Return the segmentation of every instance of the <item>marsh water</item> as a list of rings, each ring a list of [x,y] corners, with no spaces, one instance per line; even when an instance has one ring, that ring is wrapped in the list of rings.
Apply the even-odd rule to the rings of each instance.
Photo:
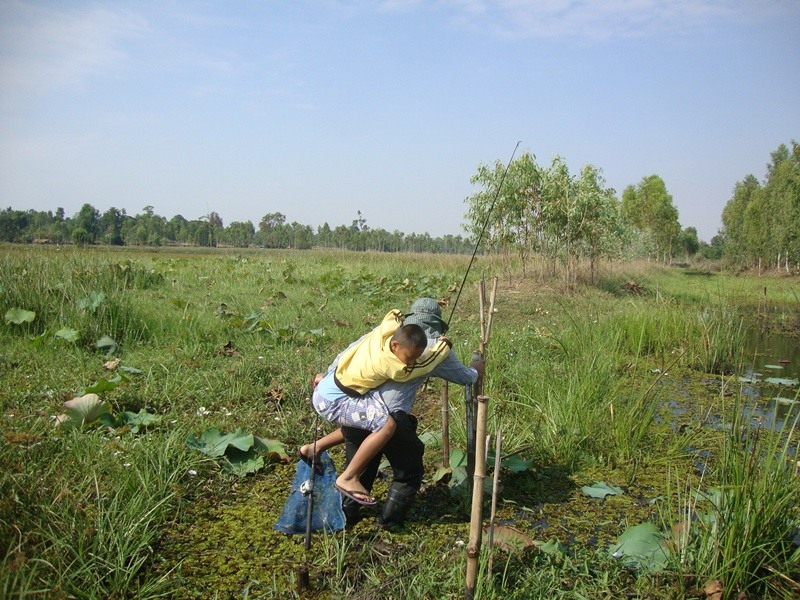
[[[782,333],[768,333],[755,331],[750,335],[749,346],[750,364],[743,367],[740,377],[743,392],[749,400],[748,405],[751,418],[762,425],[777,429],[791,427],[800,412],[800,399],[798,395],[798,381],[800,381],[800,337]]]

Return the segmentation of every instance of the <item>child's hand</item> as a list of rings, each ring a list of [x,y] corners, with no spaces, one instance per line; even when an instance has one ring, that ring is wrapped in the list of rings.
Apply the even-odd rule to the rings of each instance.
[[[452,348],[452,344],[451,340],[447,337],[443,335],[438,338],[439,341],[443,342],[450,348]]]
[[[324,378],[325,374],[323,373],[317,373],[313,379],[312,383],[312,387],[315,388],[322,379]]]

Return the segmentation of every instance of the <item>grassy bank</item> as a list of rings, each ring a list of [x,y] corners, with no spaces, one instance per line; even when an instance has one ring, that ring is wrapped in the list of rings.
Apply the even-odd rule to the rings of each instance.
[[[468,258],[317,251],[160,252],[0,247],[0,372],[3,384],[0,394],[0,529],[3,596],[29,598],[462,597],[469,501],[454,476],[449,485],[434,480],[441,459],[441,382],[431,381],[415,406],[426,444],[427,478],[406,528],[393,534],[376,529],[372,513],[347,532],[316,535],[311,551],[303,551],[302,540],[273,531],[294,474],[291,454],[311,434],[314,416],[308,404],[309,382],[345,345],[374,326],[390,307],[407,308],[416,296],[449,297],[448,317]],[[800,481],[795,472],[797,433],[789,427],[776,434],[743,420],[739,368],[748,361],[746,339],[751,326],[790,329],[798,309],[797,280],[688,274],[682,270],[642,265],[606,265],[594,284],[564,285],[543,266],[530,278],[501,274],[488,354],[489,433],[502,430],[506,460],[500,474],[498,521],[502,526],[489,574],[486,548],[478,592],[481,598],[584,597],[703,598],[703,588],[718,581],[724,597],[791,598],[799,589],[797,534]],[[450,323],[455,352],[466,362],[480,337],[477,279],[501,273],[491,259],[478,259]],[[265,446],[247,459],[264,465],[241,477],[230,472],[233,466],[186,443],[211,429],[255,435]],[[463,391],[450,386],[451,448],[465,450]],[[97,419],[66,410],[62,403],[86,395],[96,398]],[[636,535],[637,551],[619,537]],[[302,587],[302,569],[310,575],[310,590]],[[53,426],[62,413],[70,426]]]

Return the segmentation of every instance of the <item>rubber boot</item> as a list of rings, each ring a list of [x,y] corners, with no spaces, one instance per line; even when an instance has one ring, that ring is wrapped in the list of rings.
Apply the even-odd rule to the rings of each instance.
[[[403,526],[410,508],[413,503],[417,490],[406,487],[395,483],[390,488],[379,519],[380,525],[386,529],[395,529]]]
[[[349,530],[360,521],[362,520],[363,516],[361,515],[360,506],[358,503],[348,500],[341,505],[345,516],[345,528]]]

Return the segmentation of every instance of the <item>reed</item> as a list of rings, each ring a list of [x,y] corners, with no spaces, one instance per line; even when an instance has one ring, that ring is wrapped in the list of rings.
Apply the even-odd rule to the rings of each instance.
[[[737,396],[734,402],[725,407],[726,420],[722,427],[718,454],[713,459],[708,479],[702,482],[702,487],[678,489],[679,507],[669,507],[669,513],[683,515],[677,523],[671,523],[673,551],[672,555],[673,567],[681,576],[702,585],[716,579],[722,585],[724,598],[737,598],[741,594],[776,597],[797,592],[797,583],[791,583],[800,553],[791,541],[800,521],[797,500],[800,495],[800,480],[796,475],[797,419],[791,427],[780,432],[751,427],[743,418],[741,397]]]

